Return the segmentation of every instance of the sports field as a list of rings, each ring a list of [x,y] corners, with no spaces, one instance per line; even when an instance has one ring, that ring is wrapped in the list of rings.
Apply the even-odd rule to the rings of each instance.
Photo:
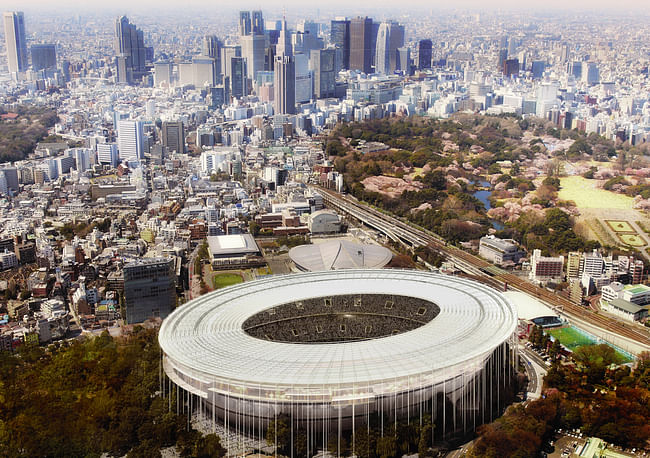
[[[594,345],[598,343],[593,339],[573,327],[566,327],[562,328],[546,329],[544,332],[559,340],[562,345],[571,351],[573,351],[577,348],[584,345]],[[616,351],[622,362],[626,363],[631,361],[631,358],[617,350]]]
[[[595,341],[581,333],[574,328],[570,327],[566,327],[560,328],[549,329],[544,332],[558,339],[562,345],[572,351],[578,347],[584,345],[591,345],[595,344]]]
[[[574,201],[578,208],[609,209],[632,209],[634,204],[634,199],[628,196],[599,188],[595,187],[598,181],[586,179],[580,176],[561,177],[561,187],[558,193],[558,198],[562,200]]]

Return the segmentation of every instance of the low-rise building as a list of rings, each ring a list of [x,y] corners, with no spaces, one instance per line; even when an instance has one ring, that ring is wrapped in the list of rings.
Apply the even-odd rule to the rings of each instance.
[[[518,263],[526,255],[525,251],[519,249],[519,248],[514,240],[506,239],[500,239],[492,235],[481,237],[479,245],[479,255],[492,262],[498,265],[502,265],[507,262]]]
[[[646,307],[635,304],[626,300],[617,298],[613,300],[606,305],[603,306],[603,310],[630,321],[638,321],[646,317],[648,313],[648,311]]]

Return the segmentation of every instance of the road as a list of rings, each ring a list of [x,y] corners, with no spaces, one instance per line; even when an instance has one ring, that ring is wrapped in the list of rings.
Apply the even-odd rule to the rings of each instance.
[[[574,304],[567,299],[518,277],[480,258],[453,246],[447,245],[444,239],[434,234],[412,226],[401,220],[381,212],[348,196],[343,196],[333,191],[318,187],[317,191],[323,196],[323,200],[328,206],[353,217],[363,223],[383,233],[392,240],[412,248],[427,246],[441,253],[472,278],[502,290],[510,287],[528,294],[547,304],[558,313],[578,322],[583,321],[635,343],[650,351],[650,332],[636,325],[612,318],[603,316],[581,306]]]
[[[540,397],[543,383],[543,379],[547,372],[545,363],[543,359],[533,351],[523,346],[519,346],[519,353],[525,368],[529,381],[527,392],[527,400],[533,400]]]

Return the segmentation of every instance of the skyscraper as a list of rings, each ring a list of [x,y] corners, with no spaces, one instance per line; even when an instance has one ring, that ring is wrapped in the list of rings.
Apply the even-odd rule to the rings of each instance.
[[[27,48],[26,44],[24,20],[24,16],[23,12],[4,12],[3,15],[4,28],[6,44],[8,69],[11,73],[27,71],[28,63]]]
[[[372,60],[371,53],[373,47],[371,43],[372,39],[372,19],[367,17],[358,17],[351,20],[350,25],[350,57],[349,68],[353,70],[358,70],[365,73],[372,73],[371,64]]]
[[[398,65],[398,49],[404,46],[405,32],[404,26],[394,21],[389,21],[389,49],[388,53],[389,61],[389,73],[394,73],[395,71],[400,69]]]
[[[379,27],[376,46],[375,69],[377,73],[386,74],[390,73],[390,57],[389,53],[390,49],[390,27],[388,23],[382,22]]]
[[[222,42],[214,35],[207,35],[203,38],[202,49],[202,55],[215,59],[215,66],[217,75],[221,74],[222,69],[221,60],[221,50],[223,46]]]
[[[184,134],[184,127],[182,121],[170,122],[172,121],[162,122],[162,144],[170,151],[174,151],[178,153],[185,153]]]
[[[134,25],[129,23],[127,16],[121,16],[116,20],[115,29],[115,51],[118,57],[123,56],[126,67],[126,73],[130,71],[135,79],[140,79],[146,70],[145,63],[146,50],[144,44],[143,32]]]
[[[427,69],[431,68],[432,58],[432,41],[428,39],[418,41],[418,70]]]
[[[341,59],[340,64],[337,68],[337,71],[341,69],[348,69],[350,65],[350,21],[346,19],[337,19],[331,21],[331,30],[330,41],[341,53]]]
[[[239,22],[239,35],[242,36],[250,35],[252,30],[251,23],[251,17],[249,11],[240,11]]]
[[[260,35],[250,34],[252,35],[241,36],[240,39],[242,56],[247,60],[247,77],[252,80],[255,79],[257,72],[264,70],[265,56],[265,35]]]
[[[276,56],[288,55],[289,56],[293,54],[293,48],[291,42],[291,38],[288,32],[286,21],[284,18],[282,22],[280,33],[276,47]]]
[[[274,67],[274,110],[276,114],[295,114],[295,65],[294,58],[289,55],[277,55]]]
[[[314,90],[316,98],[336,97],[336,76],[335,59],[336,49],[325,49],[323,50],[311,50],[310,63],[314,79]]]
[[[34,71],[37,71],[45,69],[56,68],[56,49],[54,44],[36,44],[31,46],[32,67]]]
[[[118,128],[118,140],[119,156],[121,160],[140,160],[143,156],[143,134],[142,123],[138,121],[126,120],[121,120],[117,122]]]
[[[258,10],[252,12],[252,17],[251,24],[252,34],[257,35],[264,35],[265,29],[263,16],[262,11]]]
[[[231,86],[230,92],[232,97],[239,98],[246,96],[248,93],[246,61],[244,57],[231,57],[230,60],[230,75],[229,75]]]

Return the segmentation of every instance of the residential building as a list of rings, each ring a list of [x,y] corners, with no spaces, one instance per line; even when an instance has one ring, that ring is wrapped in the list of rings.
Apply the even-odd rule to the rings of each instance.
[[[563,274],[564,256],[554,257],[541,256],[541,250],[536,249],[531,257],[530,264],[531,264],[530,279],[539,282],[544,282],[554,280],[561,280]]]

